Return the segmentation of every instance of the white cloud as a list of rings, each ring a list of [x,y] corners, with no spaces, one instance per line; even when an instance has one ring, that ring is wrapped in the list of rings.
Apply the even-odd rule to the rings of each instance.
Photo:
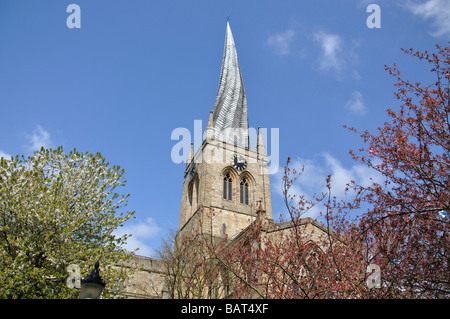
[[[27,134],[26,135],[28,139],[28,143],[26,146],[27,151],[32,152],[38,150],[42,147],[47,148],[53,147],[53,143],[51,138],[51,134],[40,126],[41,125],[37,125],[35,130],[34,128],[31,135]]]
[[[359,57],[355,51],[361,44],[362,40],[354,39],[350,41],[346,41],[338,34],[321,31],[316,31],[312,33],[312,39],[320,45],[320,50],[317,55],[319,68],[322,71],[330,73],[333,72],[339,77],[350,75],[356,80],[360,80],[361,76],[357,70],[357,66],[359,61]]]
[[[1,150],[0,151],[0,158],[2,157],[6,159],[10,159],[11,157],[11,155]]]
[[[450,1],[446,0],[428,0],[419,2],[415,1],[407,1],[404,6],[404,7],[410,11],[415,15],[420,16],[425,19],[431,20],[436,29],[435,31],[430,33],[431,35],[436,37],[445,36],[450,36]]]
[[[266,44],[273,48],[276,52],[277,54],[282,55],[286,55],[290,53],[290,46],[294,36],[295,32],[291,29],[290,29],[283,33],[279,33],[271,36],[267,39]]]
[[[115,231],[114,233],[116,237],[120,237],[126,234],[131,234],[132,236],[128,238],[126,243],[123,248],[129,251],[137,250],[135,249],[139,248],[137,254],[145,256],[149,256],[153,255],[153,249],[145,241],[156,236],[160,231],[160,229],[157,225],[153,218],[148,217],[145,221],[138,223],[127,225]]]
[[[351,97],[347,102],[345,105],[345,108],[353,113],[360,115],[365,115],[367,112],[367,107],[365,106],[362,93],[358,91],[354,91],[356,92],[353,92]]]
[[[314,194],[320,195],[327,192],[326,185],[326,177],[331,174],[331,186],[332,196],[336,196],[337,199],[351,198],[354,194],[346,191],[348,182],[349,183],[353,180],[358,184],[364,186],[370,185],[374,181],[380,184],[383,180],[380,174],[366,166],[356,164],[350,167],[344,167],[340,161],[327,152],[325,152],[317,155],[314,159],[296,158],[291,161],[290,168],[295,169],[300,173],[303,167],[305,168],[302,174],[293,184],[289,191],[289,195],[304,195],[306,199],[311,200]],[[281,171],[274,175],[274,193],[282,197],[282,180],[284,172]],[[321,210],[325,210],[323,206],[319,205],[314,207],[301,217],[310,217],[315,218],[319,216]]]
[[[328,33],[322,31],[318,31],[313,33],[313,37],[315,41],[319,43],[321,47],[321,55],[319,59],[319,65],[322,70],[333,70],[340,73],[344,63],[343,48],[343,44],[342,40],[340,36],[336,34]]]

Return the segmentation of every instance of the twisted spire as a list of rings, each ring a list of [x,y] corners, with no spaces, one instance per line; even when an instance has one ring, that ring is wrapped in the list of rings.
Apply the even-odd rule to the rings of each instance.
[[[230,26],[227,20],[225,44],[219,84],[216,100],[213,109],[213,119],[216,139],[248,149],[249,145],[247,106],[246,96],[237,56],[236,48]]]

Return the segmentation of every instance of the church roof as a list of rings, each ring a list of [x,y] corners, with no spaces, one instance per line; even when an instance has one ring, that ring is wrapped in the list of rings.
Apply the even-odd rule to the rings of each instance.
[[[213,109],[213,119],[216,139],[248,149],[249,143],[247,106],[246,95],[237,56],[236,48],[230,26],[227,20],[226,33],[224,51],[219,84],[216,100]]]

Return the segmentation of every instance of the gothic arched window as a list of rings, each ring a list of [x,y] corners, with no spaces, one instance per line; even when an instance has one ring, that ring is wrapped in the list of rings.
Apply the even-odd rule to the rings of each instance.
[[[189,182],[188,189],[188,196],[189,204],[192,205],[193,203],[193,193],[194,189],[192,181],[190,184]]]
[[[240,203],[243,204],[248,205],[249,203],[249,184],[247,178],[243,178],[240,183]]]
[[[197,206],[199,203],[199,180],[197,176],[196,176],[197,178],[195,180],[195,192],[196,198],[195,196],[196,204]]]
[[[199,179],[197,173],[189,183],[188,186],[188,200],[190,205],[195,207],[198,205],[199,201]]]
[[[232,179],[230,174],[228,173],[224,176],[223,181],[223,199],[232,201]]]

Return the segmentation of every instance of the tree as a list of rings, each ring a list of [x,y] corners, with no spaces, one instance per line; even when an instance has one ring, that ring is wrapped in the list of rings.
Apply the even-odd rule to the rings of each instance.
[[[185,243],[184,245],[177,240],[178,230],[171,229],[166,238],[163,238],[160,249],[156,249],[156,254],[163,263],[163,268],[164,286],[168,294],[168,298],[173,299],[182,299],[189,298],[191,293],[187,281],[191,279],[193,270],[191,266],[192,262],[192,254],[191,245]]]
[[[88,275],[97,260],[101,263],[102,278],[108,283],[104,292],[105,297],[118,293],[115,289],[127,275],[122,268],[113,266],[131,257],[121,246],[129,236],[116,237],[113,232],[135,213],[119,211],[126,205],[128,196],[115,193],[117,187],[125,185],[123,177],[124,170],[117,166],[110,167],[108,162],[99,154],[80,153],[75,150],[66,155],[61,146],[56,149],[42,149],[27,158],[17,156],[8,160],[1,158],[0,173],[0,298],[79,298],[79,290],[67,288],[66,281],[68,276],[67,267],[72,264],[80,265],[82,278]]]
[[[372,208],[361,218],[360,232],[370,244],[374,260],[380,266],[386,297],[450,297],[450,262],[449,221],[445,216],[450,210],[450,94],[449,90],[450,70],[450,47],[441,47],[437,45],[437,53],[421,52],[410,49],[404,52],[430,64],[435,79],[433,83],[426,85],[404,79],[396,65],[385,69],[398,81],[395,96],[401,103],[399,111],[387,110],[390,120],[378,129],[377,135],[364,131],[361,136],[368,147],[360,150],[362,154],[350,151],[356,160],[379,172],[384,178],[384,184],[375,183],[368,187],[354,185],[361,195],[360,199],[368,203]]]
[[[208,209],[203,216],[205,220],[199,221],[198,225],[186,232],[179,232],[175,230],[170,231],[167,238],[163,239],[162,245],[156,252],[162,262],[164,270],[164,286],[168,294],[168,298],[180,299],[193,298],[211,298],[213,299],[226,297],[226,276],[218,255],[225,251],[226,238],[215,238],[203,223],[211,225],[214,214],[213,209]],[[196,213],[197,217],[205,211],[202,206]]]

